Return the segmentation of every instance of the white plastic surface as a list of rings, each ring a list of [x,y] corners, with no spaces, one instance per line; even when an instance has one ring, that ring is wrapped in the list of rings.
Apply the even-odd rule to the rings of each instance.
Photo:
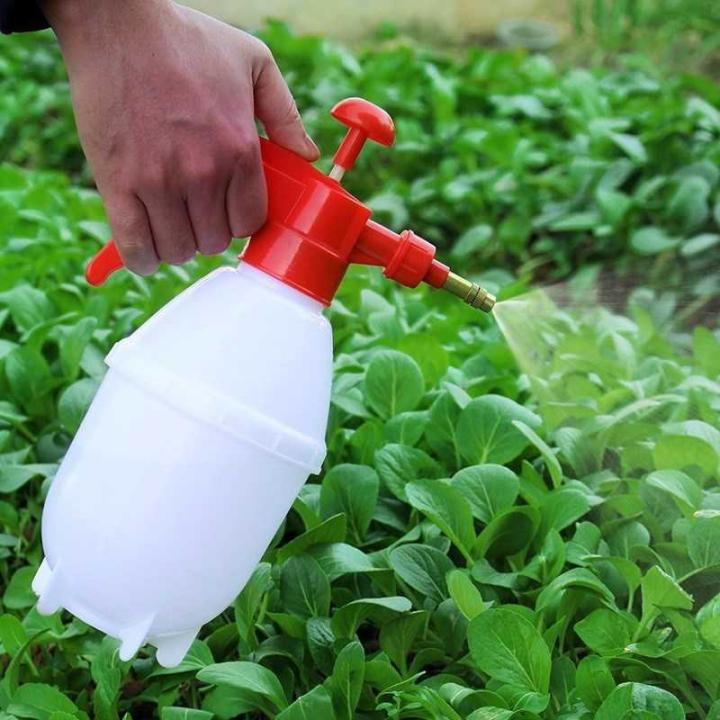
[[[109,370],[53,482],[44,508],[42,531],[45,558],[33,582],[40,612],[51,613],[63,607],[91,625],[121,640],[121,659],[129,659],[145,641],[156,645],[158,663],[169,667],[180,663],[201,626],[225,609],[244,586],[309,474],[318,471],[325,454],[324,438],[329,404],[332,363],[332,332],[319,304],[252,267],[216,270],[174,299],[131,336],[117,344],[108,357]]]

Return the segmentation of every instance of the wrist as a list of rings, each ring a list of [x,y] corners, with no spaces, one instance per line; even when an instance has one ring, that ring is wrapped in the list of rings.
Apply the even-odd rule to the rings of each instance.
[[[92,44],[92,40],[105,36],[107,31],[118,33],[137,23],[144,24],[151,18],[172,6],[171,0],[39,0],[39,4],[60,42],[64,52],[67,46],[87,43]]]

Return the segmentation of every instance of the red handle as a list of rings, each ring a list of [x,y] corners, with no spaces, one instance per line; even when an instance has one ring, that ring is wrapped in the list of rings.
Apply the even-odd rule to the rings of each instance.
[[[99,286],[115,271],[122,268],[124,264],[116,245],[112,239],[91,259],[86,268],[85,276],[88,283],[94,286]]]
[[[347,171],[352,168],[367,139],[370,139],[382,145],[389,146],[393,144],[395,139],[395,129],[393,121],[389,114],[378,106],[364,99],[355,97],[346,99],[336,104],[331,111],[331,115],[349,128],[334,157],[334,164]]]

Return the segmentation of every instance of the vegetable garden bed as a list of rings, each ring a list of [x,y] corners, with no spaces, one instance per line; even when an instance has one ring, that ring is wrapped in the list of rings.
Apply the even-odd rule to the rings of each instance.
[[[39,511],[53,473],[102,376],[106,350],[196,277],[224,259],[200,259],[144,279],[123,274],[92,291],[81,278],[84,261],[108,235],[100,200],[90,188],[70,119],[67,92],[51,42],[43,37],[0,40],[0,148],[9,161],[0,167],[0,567],[2,578],[0,718],[207,718],[211,717],[529,719],[720,718],[720,671],[720,342],[717,329],[720,123],[718,88],[700,77],[667,78],[633,69],[559,70],[545,57],[474,49],[460,60],[394,44],[356,56],[326,41],[296,37],[273,25],[266,33],[324,150],[334,146],[337,132],[325,111],[341,96],[361,94],[386,107],[398,120],[399,145],[393,151],[373,150],[351,174],[349,186],[395,228],[410,224],[508,299],[539,281],[576,275],[571,287],[583,310],[528,305],[535,321],[522,340],[538,349],[539,359],[517,361],[494,321],[431,292],[395,290],[369,270],[353,270],[329,312],[335,333],[336,370],[324,473],[304,488],[270,550],[234,606],[207,626],[180,668],[160,670],[150,652],[127,664],[118,661],[115,643],[67,615],[38,616],[29,584],[40,557]],[[644,273],[646,287],[628,292],[619,308],[591,312],[594,265]],[[691,303],[709,327],[691,328],[673,321]]]

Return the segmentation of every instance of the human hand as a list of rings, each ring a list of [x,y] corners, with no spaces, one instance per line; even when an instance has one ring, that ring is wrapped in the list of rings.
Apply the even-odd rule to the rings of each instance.
[[[162,0],[44,0],[43,9],[58,36],[68,70],[77,125],[82,144],[105,204],[116,243],[127,267],[143,275],[153,272],[159,261],[182,263],[199,251],[206,254],[222,253],[232,238],[250,235],[262,225],[266,217],[267,199],[255,119],[260,119],[270,139],[312,161],[320,152],[305,131],[293,98],[268,48],[255,37],[191,9]]]

